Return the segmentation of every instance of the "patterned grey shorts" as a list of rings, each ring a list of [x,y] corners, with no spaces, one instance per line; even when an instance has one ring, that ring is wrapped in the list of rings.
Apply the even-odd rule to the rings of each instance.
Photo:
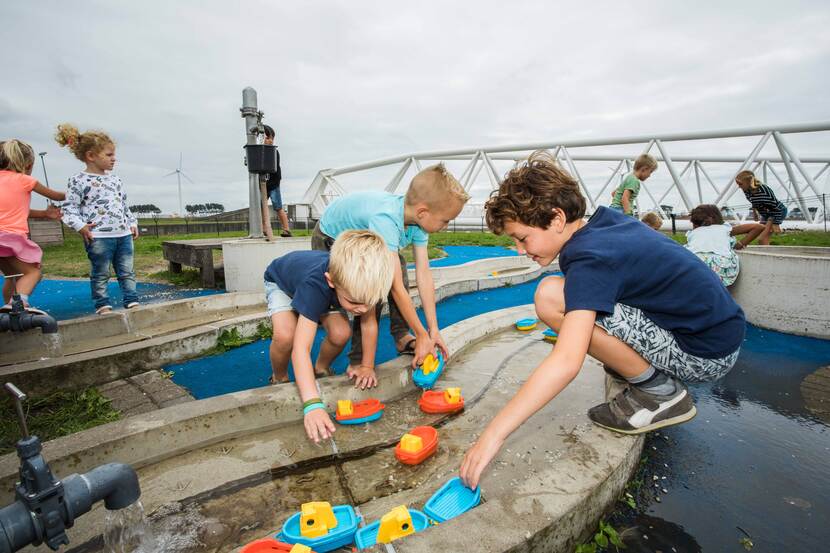
[[[597,318],[596,324],[612,335],[629,345],[639,354],[657,369],[672,375],[683,381],[692,382],[703,382],[716,380],[726,375],[736,362],[740,349],[724,357],[717,359],[710,359],[698,357],[685,352],[680,348],[672,333],[658,326],[637,308],[617,303],[612,314]]]

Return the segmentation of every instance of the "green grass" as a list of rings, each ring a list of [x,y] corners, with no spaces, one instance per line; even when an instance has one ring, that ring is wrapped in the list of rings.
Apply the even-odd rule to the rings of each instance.
[[[830,247],[830,232],[816,231],[803,231],[791,230],[782,234],[770,236],[770,245],[799,246]],[[680,244],[686,244],[686,238],[685,233],[677,233],[668,235]],[[757,244],[756,240],[753,244]]]
[[[30,434],[38,436],[42,442],[77,432],[119,419],[119,412],[112,408],[109,400],[93,387],[84,391],[70,392],[58,392],[42,398],[31,399],[24,404],[24,409],[27,413],[27,422]],[[0,401],[0,455],[14,451],[15,443],[21,437],[21,433],[15,409],[10,399],[3,397]]]
[[[206,234],[180,234],[157,237],[150,235],[143,235],[135,243],[135,253],[134,264],[137,277],[142,280],[154,280],[187,287],[199,285],[198,271],[185,269],[181,274],[173,274],[168,271],[167,262],[163,259],[161,245],[163,241],[212,238],[217,234]],[[89,265],[81,238],[77,233],[67,231],[64,245],[45,246],[43,261],[44,272],[47,277],[89,277]],[[440,232],[431,235],[428,254],[431,259],[445,256],[441,247],[451,245],[513,246],[512,239],[487,232]],[[772,245],[815,246],[830,247],[830,233],[819,231],[789,231],[781,235],[776,235],[771,238]],[[229,238],[245,236],[245,232],[222,232],[218,237]],[[672,236],[678,242],[685,243],[685,233],[679,233]],[[404,258],[409,262],[413,261],[410,247],[404,251]],[[308,235],[308,231],[294,231],[295,236]],[[217,261],[221,260],[221,254],[216,251]]]

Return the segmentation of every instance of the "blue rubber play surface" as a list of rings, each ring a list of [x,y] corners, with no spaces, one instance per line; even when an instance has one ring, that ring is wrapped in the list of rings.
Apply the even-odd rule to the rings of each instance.
[[[206,357],[179,364],[168,365],[165,369],[174,373],[173,381],[189,390],[193,396],[199,399],[267,385],[271,371],[268,351],[271,340],[261,340],[215,356]],[[455,296],[438,303],[437,308],[438,320],[443,328],[462,320],[487,312],[531,303],[540,278],[520,285],[494,289]],[[376,363],[380,364],[398,356],[389,332],[389,317],[383,317],[380,322]],[[341,374],[347,369],[349,345],[332,364],[336,373]],[[319,330],[313,346],[311,358],[316,358],[325,332]],[[289,364],[289,374],[293,377],[293,369]],[[419,315],[424,323],[423,313],[419,309]]]
[[[44,279],[38,284],[30,298],[31,305],[46,311],[58,320],[65,320],[93,314],[95,310],[91,299],[90,282],[86,280],[48,280]],[[142,303],[155,303],[191,297],[210,295],[223,292],[219,290],[210,289],[184,289],[169,285],[151,283],[137,282],[137,292]],[[117,281],[111,280],[108,286],[108,293],[115,309],[120,309],[122,304],[120,291]],[[0,275],[0,285],[5,280]]]
[[[517,251],[500,246],[445,246],[441,248],[447,253],[446,257],[430,260],[430,267],[441,267],[458,265],[481,259],[497,257],[505,257],[518,256]],[[414,264],[409,264],[410,267],[414,267]]]

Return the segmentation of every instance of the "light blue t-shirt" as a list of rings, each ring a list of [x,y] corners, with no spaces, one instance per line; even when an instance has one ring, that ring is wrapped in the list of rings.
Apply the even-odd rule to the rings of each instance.
[[[380,234],[391,251],[397,251],[411,244],[418,246],[427,246],[429,235],[417,225],[404,226],[404,197],[386,192],[368,191],[366,192],[356,192],[337,199],[326,208],[320,221],[320,230],[326,235],[335,239],[343,232],[349,230],[370,230]]]

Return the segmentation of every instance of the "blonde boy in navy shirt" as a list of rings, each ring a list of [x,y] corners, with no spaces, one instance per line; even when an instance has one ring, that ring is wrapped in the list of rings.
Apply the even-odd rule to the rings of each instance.
[[[513,431],[560,393],[577,376],[587,353],[605,364],[607,370],[628,381],[627,388],[608,402],[589,409],[588,416],[595,424],[620,433],[636,434],[690,420],[697,413],[684,381],[710,381],[724,376],[736,362],[745,329],[744,315],[715,274],[693,254],[670,239],[615,210],[600,207],[587,222],[583,218],[586,206],[576,181],[546,152],[536,152],[522,165],[512,170],[486,204],[488,226],[496,233],[511,235],[518,249],[545,267],[558,257],[565,278],[549,277],[536,290],[535,303],[538,316],[560,334],[556,346],[491,422],[464,458],[460,474],[468,486],[477,487],[482,472]]]
[[[288,378],[287,370],[289,358],[293,364],[295,379],[303,402],[304,424],[309,438],[316,442],[330,437],[335,428],[318,395],[315,377],[327,374],[331,364],[347,343],[351,333],[345,310],[357,316],[373,310],[390,291],[393,272],[393,264],[381,236],[369,231],[350,231],[343,233],[334,243],[330,251],[293,251],[276,259],[268,266],[264,274],[266,298],[273,329],[270,353],[273,383],[285,382]],[[367,338],[365,353],[373,363],[377,342],[377,320],[373,317],[361,317],[362,334]],[[311,349],[320,323],[327,332],[314,365],[311,359]],[[365,387],[369,382],[359,378],[355,385]]]

